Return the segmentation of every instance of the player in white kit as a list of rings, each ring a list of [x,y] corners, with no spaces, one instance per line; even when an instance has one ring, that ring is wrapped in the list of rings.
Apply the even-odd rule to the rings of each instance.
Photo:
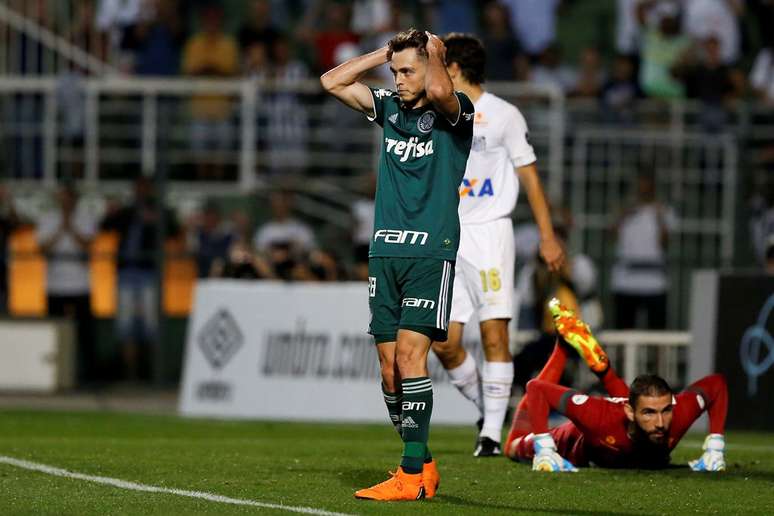
[[[513,315],[515,249],[511,213],[516,204],[520,182],[524,187],[541,236],[540,253],[551,270],[559,270],[564,260],[564,250],[554,234],[547,202],[538,175],[534,150],[527,140],[527,124],[516,107],[483,89],[485,62],[485,51],[480,41],[472,35],[453,33],[445,37],[447,68],[455,89],[466,93],[475,105],[474,132],[472,146],[460,192],[461,239],[456,262],[448,341],[433,343],[433,349],[450,376],[450,380],[464,396],[476,404],[483,419],[474,455],[480,457],[500,455],[501,434],[513,379],[513,365],[509,347],[508,323]],[[476,311],[478,315],[485,360],[480,376],[474,359],[462,347],[462,329]]]

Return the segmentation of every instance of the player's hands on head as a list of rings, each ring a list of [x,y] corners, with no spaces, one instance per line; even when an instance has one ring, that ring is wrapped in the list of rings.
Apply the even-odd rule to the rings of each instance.
[[[444,44],[442,40],[436,35],[429,32],[430,31],[425,31],[428,38],[426,49],[429,55],[437,55],[443,59],[445,56],[446,49]]]
[[[550,271],[555,272],[559,272],[563,266],[565,261],[565,252],[563,247],[557,238],[553,237],[547,239],[541,240],[539,250],[541,256],[547,265]]]

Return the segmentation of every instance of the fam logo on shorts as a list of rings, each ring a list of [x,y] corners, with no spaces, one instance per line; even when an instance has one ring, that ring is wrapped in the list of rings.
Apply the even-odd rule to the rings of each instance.
[[[423,308],[432,310],[435,306],[435,301],[427,299],[425,299],[408,297],[403,299],[401,306],[406,307],[410,307]]]
[[[234,317],[225,309],[221,308],[206,322],[197,339],[199,346],[210,365],[217,370],[222,369],[230,360],[243,344],[244,337]]]
[[[375,297],[376,283],[376,277],[368,277],[369,285],[369,297]]]
[[[417,122],[417,126],[420,132],[425,133],[429,133],[432,129],[434,125],[435,117],[435,113],[432,111],[427,111],[419,117]]]

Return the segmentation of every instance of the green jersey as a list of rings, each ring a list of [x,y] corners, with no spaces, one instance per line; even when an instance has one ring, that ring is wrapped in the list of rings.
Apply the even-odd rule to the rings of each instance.
[[[383,127],[382,149],[379,164],[375,206],[375,221],[369,257],[426,257],[455,261],[459,242],[460,226],[458,213],[459,186],[463,178],[472,141],[474,108],[469,98],[461,92],[455,92],[461,106],[458,118],[453,124],[431,104],[410,110],[403,106],[397,93],[384,89],[371,89],[374,105],[375,116],[368,118]]]

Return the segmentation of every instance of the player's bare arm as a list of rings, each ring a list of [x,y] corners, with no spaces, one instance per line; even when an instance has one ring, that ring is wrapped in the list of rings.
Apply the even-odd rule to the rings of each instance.
[[[372,96],[368,87],[359,81],[360,77],[369,70],[388,62],[388,48],[385,46],[370,53],[355,57],[328,71],[320,77],[321,84],[325,90],[350,107],[371,116],[375,116]]]
[[[456,123],[459,119],[461,106],[454,92],[453,84],[446,68],[445,59],[446,48],[443,42],[435,35],[427,32],[428,40],[426,47],[428,55],[428,61],[425,82],[425,89],[428,100],[452,123]]]
[[[560,270],[565,260],[564,249],[554,233],[547,201],[541,184],[536,165],[534,163],[517,168],[520,182],[524,186],[534,218],[540,233],[540,254],[547,264],[550,270],[555,272]]]

